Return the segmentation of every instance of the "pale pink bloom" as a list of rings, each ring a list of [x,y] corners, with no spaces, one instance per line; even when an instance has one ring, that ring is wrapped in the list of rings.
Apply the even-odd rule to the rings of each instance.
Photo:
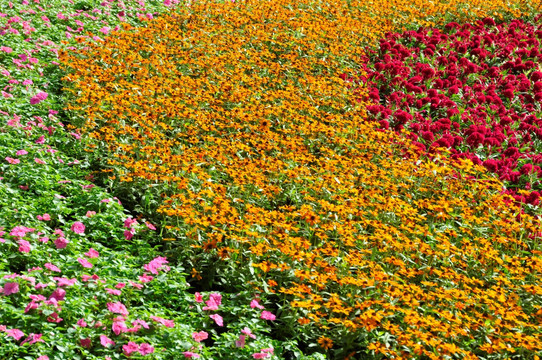
[[[139,319],[138,319],[134,321],[132,321],[132,323],[134,326],[137,325],[141,325],[143,328],[148,329],[150,328],[147,322],[143,320]]]
[[[186,352],[183,352],[183,355],[187,358],[200,358],[200,355],[199,354],[188,351],[184,351]]]
[[[62,277],[53,277],[53,280],[57,281],[58,286],[70,286],[74,285],[77,281],[77,279],[75,278],[70,279]]]
[[[276,316],[270,312],[268,311],[263,311],[261,315],[261,318],[265,320],[270,320],[272,321],[276,319]]]
[[[1,45],[0,50],[7,53],[10,53],[14,50],[10,47],[4,46],[2,46]]]
[[[96,215],[96,212],[94,211],[88,211],[87,210],[86,217],[91,218],[92,216]]]
[[[270,347],[271,348],[265,348],[261,349],[261,352],[273,353],[274,352],[274,348]]]
[[[3,97],[6,98],[10,98],[14,97],[13,94],[6,92],[2,90],[1,92]]]
[[[120,320],[122,321],[114,321],[112,327],[113,332],[117,335],[118,335],[121,333],[127,332],[128,329],[124,321]]]
[[[85,268],[91,268],[94,266],[86,259],[82,258],[78,258],[77,261]]]
[[[74,222],[71,228],[71,230],[77,234],[84,234],[85,229],[85,225],[81,222],[77,221],[75,222]]]
[[[173,320],[169,320],[165,319],[155,316],[151,316],[150,318],[155,321],[167,327],[172,328],[174,327],[174,322]]]
[[[201,294],[198,292],[196,292],[195,295],[195,300],[198,304],[199,303],[203,302],[203,298]]]
[[[19,240],[17,241],[19,245],[18,252],[28,253],[31,251],[31,247],[29,242],[25,240]]]
[[[39,357],[35,360],[49,360],[49,357],[45,355],[43,355]]]
[[[205,311],[209,310],[214,311],[218,310],[218,306],[215,301],[215,300],[211,298],[210,300],[206,301],[206,306],[205,306],[201,309]]]
[[[19,284],[16,282],[9,282],[5,284],[4,287],[3,291],[4,295],[9,296],[7,295],[15,294],[19,292]]]
[[[16,152],[17,157],[18,156],[25,155],[29,153],[25,150],[23,149]]]
[[[251,301],[250,306],[252,308],[264,309],[264,306],[260,305],[257,299],[255,299]]]
[[[34,161],[39,164],[46,164],[46,162],[38,158],[35,158]]]
[[[145,355],[150,354],[154,352],[154,347],[147,343],[142,343],[139,348],[139,351],[141,355]]]
[[[125,287],[126,285],[126,283],[118,283],[114,286],[118,289],[121,289]]]
[[[242,333],[254,339],[256,339],[256,337],[252,332],[251,334],[251,330],[247,327],[246,327],[242,330],[241,331]]]
[[[99,256],[99,252],[92,248],[91,247],[87,253],[84,253],[84,255],[90,258],[98,258]]]
[[[200,342],[207,339],[208,337],[208,333],[204,331],[199,331],[201,332],[193,332],[192,335],[193,338],[196,342]]]
[[[25,85],[29,85],[33,84],[33,81],[31,79],[27,79],[23,81],[22,84]]]
[[[88,327],[86,326],[88,325],[84,319],[80,319],[77,321],[77,325],[84,328],[84,327]]]
[[[20,160],[19,159],[15,159],[10,157],[6,157],[5,159],[8,163],[13,164],[19,164],[20,162]]]
[[[104,335],[100,335],[100,341],[103,347],[108,347],[108,345],[115,345],[115,342],[111,340],[111,339]]]
[[[45,221],[50,221],[51,219],[50,215],[46,213],[42,215],[38,215],[37,218],[38,220]]]
[[[44,267],[49,270],[52,271],[57,272],[61,272],[61,270],[56,266],[50,263],[46,263],[45,265],[44,263]]]
[[[133,225],[137,225],[137,220],[136,220],[132,218],[126,218],[124,222],[124,227],[127,228],[131,228]]]
[[[102,27],[102,28],[97,31],[99,31],[106,35],[107,34],[109,33],[110,29],[110,27]]]
[[[143,285],[138,283],[132,282],[134,281],[129,280],[129,283],[134,287],[138,289],[142,289],[143,287]]]
[[[41,340],[42,334],[36,334],[32,333],[19,345],[22,345],[28,342],[29,345],[31,345],[37,342],[44,342],[44,340],[42,338]]]
[[[216,305],[220,306],[221,305],[222,295],[219,293],[214,293],[210,294],[210,299],[214,301],[216,304]]]
[[[107,288],[105,289],[107,293],[113,295],[117,295],[117,296],[121,295],[121,291],[116,289],[113,289]]]
[[[212,319],[213,319],[218,326],[223,326],[223,319],[220,315],[216,314],[215,314],[208,316]]]
[[[139,346],[134,342],[130,341],[130,342],[122,347],[123,349],[123,353],[127,356],[131,355],[134,351],[135,352],[139,351]]]
[[[111,312],[116,313],[127,316],[129,313],[126,308],[123,304],[119,302],[114,302],[116,303],[107,303],[108,310]]]
[[[145,225],[151,230],[156,230],[156,227],[152,224],[148,222],[146,222]]]
[[[58,237],[54,242],[55,245],[57,249],[62,249],[66,248],[66,247],[69,242],[68,240],[63,237]]]
[[[245,342],[246,336],[242,335],[240,335],[238,340],[235,341],[235,346],[240,348],[244,348],[245,344]]]
[[[7,335],[12,337],[16,340],[18,340],[24,336],[24,334],[21,330],[17,329],[9,329],[5,331],[7,334]]]

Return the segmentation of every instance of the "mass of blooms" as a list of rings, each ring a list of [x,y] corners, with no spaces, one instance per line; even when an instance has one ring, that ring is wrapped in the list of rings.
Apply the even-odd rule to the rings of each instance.
[[[507,186],[507,193],[512,194],[519,201],[538,206],[542,184],[542,87],[542,27],[539,22],[527,23],[519,20],[497,25],[493,19],[485,18],[473,24],[450,23],[441,29],[422,28],[402,33],[389,34],[380,41],[378,50],[370,51],[363,64],[366,72],[363,84],[369,91],[367,99],[374,104],[367,107],[371,120],[378,121],[382,129],[409,130],[409,136],[424,152],[447,147],[453,159],[466,158],[496,174]],[[517,194],[518,189],[530,190],[527,195]]]
[[[537,359],[542,351],[542,231],[539,201],[541,162],[538,157],[542,91],[540,2],[528,0],[373,0],[368,2],[300,0],[187,0],[13,0],[0,3],[0,334],[0,359],[58,360],[181,359],[375,359]]]

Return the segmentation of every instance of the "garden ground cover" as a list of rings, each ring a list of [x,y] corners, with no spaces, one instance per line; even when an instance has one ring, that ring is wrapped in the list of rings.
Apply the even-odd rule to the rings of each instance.
[[[4,274],[1,323],[5,344],[0,347],[2,357],[35,359],[144,357],[160,359],[185,357],[220,358],[306,358],[297,347],[314,358],[445,358],[533,358],[540,353],[540,227],[535,203],[527,214],[503,193],[503,183],[469,160],[451,159],[445,148],[428,158],[406,137],[378,129],[367,117],[369,89],[349,86],[359,74],[366,48],[390,31],[468,21],[492,16],[497,23],[523,16],[534,38],[540,21],[533,18],[536,2],[441,2],[419,14],[419,3],[375,2],[368,7],[340,1],[322,4],[309,1],[243,2],[173,4],[169,2],[83,2],[45,6],[26,1],[5,6],[3,36],[10,41],[0,49],[5,99],[2,151],[3,231],[1,270]],[[537,70],[526,67],[526,78]]]

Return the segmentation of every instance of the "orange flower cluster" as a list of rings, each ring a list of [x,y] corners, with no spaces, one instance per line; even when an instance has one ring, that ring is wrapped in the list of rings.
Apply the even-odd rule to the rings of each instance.
[[[516,1],[511,9],[506,1],[436,1],[431,3],[376,1],[354,3],[350,1],[277,0],[270,2],[248,0],[234,3],[195,2],[170,15],[150,21],[145,29],[126,28],[79,54],[61,53],[73,98],[67,110],[82,120],[82,128],[93,140],[91,151],[105,151],[114,177],[122,182],[162,184],[164,200],[158,211],[166,217],[165,235],[171,248],[202,250],[190,266],[197,277],[204,275],[201,267],[223,262],[239,271],[248,265],[255,268],[252,284],[287,297],[300,326],[309,328],[322,348],[341,348],[345,355],[364,350],[391,358],[424,356],[435,359],[447,354],[473,359],[482,354],[542,351],[542,287],[540,283],[542,264],[538,221],[526,215],[517,218],[518,210],[498,194],[502,185],[468,162],[452,164],[445,158],[421,159],[408,142],[390,133],[377,131],[365,121],[364,103],[358,103],[338,75],[357,73],[362,46],[405,24],[430,25],[444,21],[440,14],[463,14],[465,7],[473,17],[508,11],[517,16],[534,8],[531,2]],[[345,342],[344,331],[360,335],[353,348]]]

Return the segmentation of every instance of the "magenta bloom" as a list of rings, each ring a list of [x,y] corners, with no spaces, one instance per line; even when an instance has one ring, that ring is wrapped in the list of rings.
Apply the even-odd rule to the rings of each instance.
[[[174,322],[173,320],[169,320],[165,319],[155,316],[151,316],[150,318],[154,321],[155,321],[167,327],[173,328],[174,326]]]
[[[271,356],[270,354],[263,352],[259,352],[261,353],[255,353],[252,355],[254,359],[263,359]]]
[[[144,356],[145,355],[150,354],[154,352],[154,347],[147,343],[142,343],[139,348],[139,350],[140,354]]]
[[[30,243],[28,241],[24,240],[18,240],[19,248],[18,247],[19,252],[27,253],[31,251]]]
[[[130,340],[130,342],[122,347],[123,349],[123,353],[127,356],[131,355],[132,353],[137,352],[139,351],[139,347],[135,342],[131,342]]]
[[[66,247],[69,242],[68,240],[63,237],[60,237],[54,241],[54,243],[57,249],[62,249],[66,248]]]
[[[214,311],[218,310],[218,305],[212,297],[210,300],[206,301],[206,306],[205,306],[201,309],[205,311],[208,310]]]
[[[44,267],[49,270],[52,271],[57,272],[61,272],[61,271],[58,267],[53,264],[49,263],[45,263],[47,264],[44,264]]]
[[[9,282],[4,285],[3,293],[7,296],[13,294],[18,293],[19,291],[19,284],[16,282]]]
[[[240,348],[244,348],[245,344],[246,335],[240,335],[238,340],[235,341],[235,346]]]
[[[90,258],[95,258],[99,257],[99,252],[92,248],[91,247],[87,253],[84,253],[84,255]]]
[[[164,265],[168,263],[168,262],[165,257],[157,257],[154,259],[149,263],[144,265],[143,268],[153,274],[158,274],[158,270],[163,270],[162,267],[165,267],[166,271],[170,268]]]
[[[15,226],[11,231],[9,235],[11,236],[18,237],[25,237],[27,232],[32,232],[36,229],[30,228],[28,228],[24,226]]]
[[[199,354],[188,351],[184,351],[186,352],[183,352],[183,355],[187,358],[200,358],[200,355]]]
[[[196,292],[195,295],[195,301],[199,303],[203,302],[203,298],[201,294],[198,292]]]
[[[13,164],[19,164],[20,162],[20,160],[19,159],[15,159],[10,157],[6,157],[5,159],[8,163]]]
[[[76,223],[75,221],[71,228],[71,230],[75,233],[80,234],[84,234],[85,229],[85,225],[82,223],[77,221]]]
[[[57,301],[61,301],[64,300],[66,293],[66,291],[65,290],[61,288],[58,288],[53,291],[53,293],[49,296],[49,300],[54,299]]]
[[[270,320],[272,321],[276,319],[276,316],[270,312],[268,311],[263,311],[261,315],[261,318],[265,320]]]
[[[260,305],[257,299],[255,299],[251,301],[250,306],[252,308],[264,309],[264,306]]]
[[[85,268],[91,268],[94,266],[86,259],[82,258],[78,258],[77,261]]]
[[[48,94],[44,92],[40,92],[30,99],[30,104],[33,105],[40,103],[48,97]]]
[[[80,342],[81,346],[85,348],[90,348],[91,346],[91,339],[89,338],[84,338],[86,339],[81,339]]]

